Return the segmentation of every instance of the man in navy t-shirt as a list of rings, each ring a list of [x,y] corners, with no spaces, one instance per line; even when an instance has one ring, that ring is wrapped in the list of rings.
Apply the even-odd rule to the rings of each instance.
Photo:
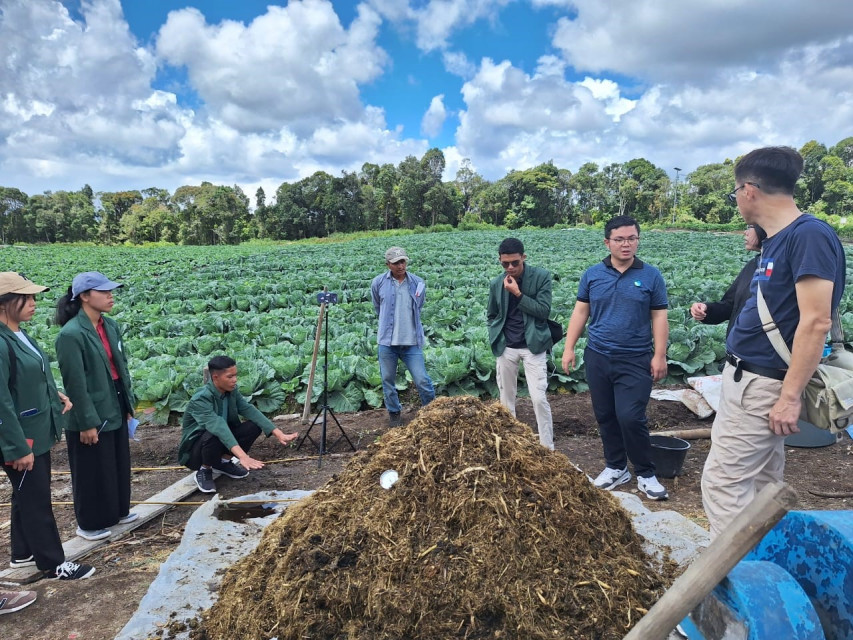
[[[667,499],[668,493],[656,478],[647,423],[646,410],[653,382],[665,378],[667,371],[666,357],[668,333],[666,285],[659,271],[636,257],[640,232],[637,221],[628,216],[615,216],[605,225],[605,244],[611,253],[603,261],[585,271],[579,284],[577,299],[568,327],[562,366],[568,374],[575,366],[575,346],[589,320],[587,345],[584,354],[586,377],[603,445],[606,467],[593,482],[598,488],[610,490],[629,481],[628,460],[633,464],[640,492],[651,500]]]
[[[757,271],[750,285],[750,296],[727,338],[727,362],[724,368],[720,404],[712,430],[712,445],[702,475],[703,504],[714,536],[720,534],[765,485],[783,480],[785,458],[784,437],[798,431],[802,392],[818,365],[831,323],[831,312],[836,309],[845,288],[845,257],[842,245],[830,225],[798,210],[792,194],[804,164],[799,152],[787,147],[769,147],[752,151],[739,160],[735,167],[735,188],[731,195],[746,223],[759,224],[767,233]],[[767,337],[759,317],[756,295],[759,285],[771,315],[793,355],[787,366]]]

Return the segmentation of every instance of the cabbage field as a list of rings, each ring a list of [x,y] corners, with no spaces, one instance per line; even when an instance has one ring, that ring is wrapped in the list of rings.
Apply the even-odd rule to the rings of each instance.
[[[371,279],[384,270],[384,250],[391,245],[405,246],[411,259],[409,269],[427,281],[427,297],[422,317],[427,335],[426,362],[439,394],[496,395],[494,360],[488,345],[485,312],[489,279],[502,272],[495,251],[505,232],[479,231],[407,235],[321,244],[245,245],[233,247],[82,247],[68,246],[8,247],[0,251],[0,270],[14,270],[52,289],[40,296],[36,316],[25,328],[51,355],[58,328],[52,321],[54,304],[78,271],[98,270],[126,285],[118,291],[113,315],[122,327],[137,397],[151,421],[164,422],[172,412],[181,413],[192,393],[202,385],[202,366],[213,355],[226,353],[238,360],[240,390],[264,412],[273,413],[304,400],[319,306],[315,295],[326,286],[341,299],[329,312],[329,403],[338,413],[383,405],[376,349],[376,322],[368,290]],[[717,372],[724,353],[725,325],[705,326],[689,319],[688,306],[695,300],[718,300],[747,259],[741,235],[644,231],[638,256],[661,269],[668,286],[670,301],[669,383],[682,382],[687,375]],[[515,232],[525,243],[529,263],[549,269],[555,275],[552,317],[565,325],[571,313],[581,272],[606,255],[601,231],[568,229]],[[563,342],[555,348],[551,389],[585,390],[583,365],[570,377],[558,368]],[[853,303],[846,293],[841,308],[845,330],[853,337]],[[318,400],[322,385],[314,383],[313,400]],[[408,380],[400,372],[398,386],[404,389]]]

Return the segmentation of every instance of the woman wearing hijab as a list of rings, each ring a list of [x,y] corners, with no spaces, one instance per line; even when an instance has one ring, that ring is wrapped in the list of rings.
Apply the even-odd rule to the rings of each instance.
[[[132,417],[135,404],[120,332],[117,323],[105,315],[113,309],[113,289],[122,286],[98,272],[85,272],[75,276],[67,293],[58,301],[56,319],[62,328],[56,342],[57,357],[66,392],[74,404],[65,430],[71,471],[75,512],[78,524],[77,535],[88,540],[98,540],[111,536],[109,527],[134,521],[139,515],[130,511],[130,462],[128,420]]]
[[[88,578],[96,571],[93,567],[66,561],[51,504],[51,447],[60,440],[64,416],[73,406],[69,398],[57,390],[47,356],[20,325],[32,319],[36,309],[35,295],[49,289],[34,283],[17,273],[0,273],[0,393],[0,462],[12,485],[11,514],[11,568],[21,568],[35,566],[49,577],[64,580]],[[4,602],[1,613],[18,610],[35,600],[17,598],[14,603]]]

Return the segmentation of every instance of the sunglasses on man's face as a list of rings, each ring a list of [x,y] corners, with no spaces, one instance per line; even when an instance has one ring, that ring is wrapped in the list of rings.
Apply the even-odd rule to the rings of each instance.
[[[517,267],[521,264],[522,260],[513,260],[511,261],[500,261],[500,263],[504,269],[507,269],[511,267]]]

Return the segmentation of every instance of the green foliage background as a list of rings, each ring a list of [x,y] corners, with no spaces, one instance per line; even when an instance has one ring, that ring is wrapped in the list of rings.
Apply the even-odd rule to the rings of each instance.
[[[182,413],[191,394],[202,385],[201,368],[212,355],[226,353],[238,360],[240,390],[264,412],[271,413],[304,400],[319,305],[315,295],[326,286],[341,299],[329,312],[329,403],[339,413],[383,405],[376,349],[376,322],[369,294],[370,279],[385,270],[383,254],[390,245],[403,245],[411,256],[410,270],[427,280],[427,296],[423,316],[428,342],[424,357],[439,394],[471,394],[496,397],[494,359],[488,346],[485,311],[489,279],[500,273],[496,250],[507,231],[471,231],[412,234],[396,237],[360,237],[342,242],[193,247],[181,246],[131,248],[70,246],[8,247],[0,250],[0,270],[17,271],[52,289],[39,297],[36,315],[25,328],[51,355],[58,328],[52,321],[55,302],[78,272],[96,269],[125,284],[119,291],[113,315],[122,326],[137,396],[150,421],[165,422],[170,412]],[[670,305],[669,383],[682,382],[687,376],[716,373],[724,354],[725,325],[707,326],[689,320],[688,307],[694,300],[717,301],[748,259],[740,234],[643,231],[638,255],[660,269],[668,285]],[[582,271],[606,255],[601,230],[521,230],[512,233],[524,241],[529,263],[546,268],[554,274],[552,317],[565,325],[570,317]],[[585,390],[583,363],[570,377],[559,370],[563,342],[553,352],[551,391]],[[848,292],[840,305],[844,328],[853,337],[853,303]],[[398,373],[398,388],[407,388],[403,369]],[[318,400],[322,384],[315,384],[312,399]]]

